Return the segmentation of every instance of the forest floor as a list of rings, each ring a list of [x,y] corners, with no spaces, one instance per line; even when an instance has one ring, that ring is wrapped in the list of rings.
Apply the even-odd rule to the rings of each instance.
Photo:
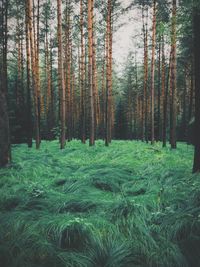
[[[138,141],[113,141],[109,147],[105,147],[103,141],[97,141],[95,147],[81,144],[78,140],[66,144],[66,149],[60,151],[58,141],[47,142],[43,141],[40,150],[28,149],[26,145],[13,145],[13,162],[11,166],[0,170],[0,261],[2,267],[85,267],[170,267],[183,266],[196,267],[200,266],[200,175],[191,174],[194,147],[179,143],[177,150],[163,149],[160,142],[153,146]]]

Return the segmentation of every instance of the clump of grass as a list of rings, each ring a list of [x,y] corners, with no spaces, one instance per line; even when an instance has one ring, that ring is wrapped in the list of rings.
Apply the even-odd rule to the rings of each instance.
[[[104,239],[97,239],[95,243],[93,243],[92,247],[90,247],[88,254],[88,267],[116,267],[114,266],[122,267],[131,266],[132,256],[131,250],[127,243],[123,241],[118,238],[112,236],[108,236]]]
[[[63,190],[66,193],[73,193],[77,192],[82,191],[84,190],[85,184],[83,181],[74,179],[69,179],[69,181],[68,179],[64,185]]]
[[[126,219],[130,216],[134,214],[135,210],[135,203],[130,201],[131,200],[125,199],[121,199],[117,201],[113,204],[111,210],[108,211],[109,215],[111,216],[111,220],[115,222],[117,220],[122,219]]]
[[[131,196],[136,196],[143,195],[145,194],[147,190],[147,186],[146,184],[141,182],[141,180],[134,179],[136,180],[133,180],[129,182],[124,184],[123,186],[123,190],[126,195]]]
[[[80,251],[84,250],[87,244],[90,243],[92,236],[92,224],[89,223],[83,219],[82,219],[78,217],[73,218],[61,216],[59,221],[57,217],[54,221],[53,221],[49,223],[47,232],[47,236],[49,236],[51,241],[57,246],[61,249],[68,251]]]
[[[115,183],[111,183],[113,182],[106,180],[108,179],[104,179],[94,178],[92,182],[92,185],[96,188],[104,191],[113,192],[118,192],[120,191],[119,186],[118,187]]]
[[[88,212],[96,208],[97,205],[96,204],[94,201],[85,200],[81,200],[73,199],[64,203],[61,207],[59,211],[59,213],[71,212],[76,213],[83,213]]]

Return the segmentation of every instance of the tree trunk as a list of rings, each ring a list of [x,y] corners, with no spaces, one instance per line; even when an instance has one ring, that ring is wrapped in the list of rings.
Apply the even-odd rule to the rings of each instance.
[[[147,111],[148,103],[148,96],[147,92],[148,82],[148,23],[148,9],[147,7],[147,12],[146,23],[145,20],[145,16],[144,12],[145,10],[145,6],[143,6],[142,8],[142,12],[143,30],[144,48],[144,73],[143,92],[142,111],[142,118],[141,116],[142,123],[141,121],[142,125],[141,140],[144,141],[148,142],[148,109]]]
[[[66,10],[66,28],[65,32],[66,44],[65,52],[66,56],[66,114],[67,134],[67,138],[69,142],[72,138],[71,133],[72,127],[71,123],[72,119],[71,102],[71,97],[72,99],[71,92],[71,85],[72,81],[71,76],[71,64],[72,66],[71,57],[71,46],[72,48],[71,39],[71,21],[70,23],[71,17],[71,11],[70,2],[69,0],[67,1]]]
[[[8,110],[7,103],[7,33],[8,29],[7,27],[8,7],[8,1],[2,1],[1,6],[2,9],[1,20],[0,45],[0,50],[2,57],[0,60],[0,138],[0,167],[3,167],[10,163],[11,157],[10,139],[9,124]]]
[[[111,0],[108,0],[107,7],[107,17],[106,44],[106,109],[105,122],[106,126],[105,135],[105,145],[108,146],[111,140],[111,136],[112,118],[112,24],[111,20],[112,10]]]
[[[157,130],[157,136],[156,140],[159,141],[161,140],[162,125],[161,122],[161,96],[162,98],[161,93],[161,36],[159,33],[159,39],[158,56],[158,97],[157,95],[158,99],[158,108],[157,106],[158,111],[158,115]]]
[[[199,46],[200,42],[200,33],[199,29],[200,21],[200,9],[194,8],[193,13],[194,11],[193,17],[194,15],[193,21],[194,41],[194,62],[195,82],[195,120],[194,141],[195,147],[194,158],[193,169],[193,173],[200,172],[200,50]]]
[[[165,91],[163,99],[163,134],[162,132],[163,136],[163,147],[166,147],[167,137],[167,111],[168,103],[169,87],[170,74],[171,66],[171,52],[170,55],[168,69],[168,74],[166,86],[162,85],[163,86],[163,90],[165,90]],[[164,77],[162,78],[164,83],[165,75],[163,72]],[[163,65],[163,71],[165,71],[165,67]]]
[[[172,149],[176,149],[177,145],[176,144],[176,112],[177,114],[176,105],[177,105],[176,102],[176,7],[176,1],[178,0],[173,0],[172,3],[173,3],[172,10],[172,24],[171,43],[171,54],[172,58],[171,63],[171,77],[170,81],[171,103],[171,108],[170,115],[171,113],[170,124],[170,141],[171,147]]]
[[[33,27],[33,9],[32,2],[31,0],[27,0],[28,17],[29,31],[30,39],[31,59],[32,79],[32,83],[34,95],[34,107],[35,131],[36,149],[39,149],[40,143],[39,120],[38,105],[38,91],[37,84],[38,86],[37,79],[37,71],[36,52],[35,39]]]
[[[61,4],[61,0],[57,0],[57,19],[58,27],[57,31],[58,39],[58,69],[59,77],[60,95],[60,113],[61,127],[60,144],[60,148],[63,149],[64,149],[65,145],[65,88],[64,79],[63,60],[63,56],[62,37],[62,19]]]
[[[189,124],[193,116],[193,110],[194,94],[194,58],[192,58],[191,66],[191,70],[190,85],[189,100],[188,116],[188,122]]]
[[[83,0],[80,0],[80,22],[81,40],[81,46],[80,65],[80,97],[81,115],[81,140],[84,145],[86,141],[86,122],[85,105],[85,90],[84,86],[85,68],[84,60],[85,62],[84,45],[84,29],[83,10]]]
[[[153,25],[152,42],[152,53],[151,70],[151,144],[154,144],[155,138],[154,120],[154,105],[155,83],[155,51],[156,33],[156,0],[154,0],[153,3]]]
[[[30,34],[28,25],[29,21],[28,14],[29,16],[28,9],[28,5],[26,0],[26,15],[25,22],[26,28],[25,26],[26,34],[26,66],[27,84],[27,121],[26,125],[27,133],[27,141],[28,147],[32,147],[32,111],[31,94],[31,79],[30,81],[31,75],[31,68],[30,49]]]
[[[95,144],[95,137],[94,139],[95,134],[95,130],[94,111],[94,101],[93,96],[94,98],[93,87],[93,44],[93,3],[94,5],[93,0],[88,0],[88,62],[88,76],[89,82],[88,80],[89,86],[89,94],[90,114],[90,128],[89,135],[90,133],[89,145],[92,146]]]

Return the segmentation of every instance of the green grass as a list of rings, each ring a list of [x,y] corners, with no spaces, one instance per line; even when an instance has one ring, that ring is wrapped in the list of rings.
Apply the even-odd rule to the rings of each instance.
[[[177,151],[169,148],[162,149],[160,142],[152,146],[138,141],[113,141],[109,147],[105,147],[103,141],[97,141],[95,147],[90,147],[82,144],[78,141],[67,142],[66,149],[60,151],[58,141],[42,142],[40,151],[27,148],[26,144],[13,146],[13,161],[10,167],[0,170],[0,262],[2,267],[127,267],[176,267],[180,266],[200,267],[200,175],[191,175],[193,155],[193,147],[179,143]]]

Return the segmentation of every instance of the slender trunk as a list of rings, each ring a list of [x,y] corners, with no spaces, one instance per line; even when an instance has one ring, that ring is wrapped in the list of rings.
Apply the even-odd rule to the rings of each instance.
[[[106,33],[104,38],[103,53],[102,63],[101,80],[101,128],[102,130],[101,135],[104,141],[105,137],[105,118],[106,102],[105,78],[105,70],[106,54]]]
[[[143,102],[144,114],[144,134],[142,131],[142,140],[144,140],[144,137],[146,142],[147,144],[148,142],[149,137],[148,132],[148,113],[149,115],[148,108],[148,8],[147,6],[147,9],[146,22],[144,27],[143,25],[144,29],[144,39],[145,37],[144,45],[145,49],[144,47],[144,104]]]
[[[161,141],[162,139],[165,147],[166,143],[166,115],[168,114],[164,114],[164,110],[165,102],[167,103],[167,97],[166,99],[164,98],[168,96],[165,93],[165,81],[166,77],[165,58],[165,45],[164,34],[162,34],[162,59],[161,82],[161,91],[160,108],[160,123],[161,127],[160,134]]]
[[[66,112],[67,130],[67,138],[69,142],[71,139],[71,122],[72,118],[71,105],[71,85],[72,81],[71,76],[71,64],[72,66],[71,57],[71,46],[72,48],[71,39],[71,21],[70,23],[71,17],[70,13],[71,11],[70,2],[69,0],[67,1],[66,12],[66,30],[65,34],[66,40],[66,47],[65,51],[66,55],[66,96]]]
[[[143,142],[145,140],[146,126],[146,114],[147,116],[146,107],[147,89],[146,69],[147,65],[146,64],[146,48],[147,50],[146,41],[147,40],[146,37],[145,24],[144,17],[145,19],[144,12],[144,5],[142,8],[142,14],[143,32],[144,50],[144,72],[143,77],[144,75],[143,82],[143,94],[142,111],[142,131],[141,138]]]
[[[0,54],[2,58],[0,60],[0,115],[1,113],[0,120],[0,137],[1,135],[0,142],[0,167],[3,167],[10,163],[11,157],[10,137],[9,124],[8,110],[7,103],[7,37],[8,29],[7,25],[8,13],[8,1],[2,1],[1,6],[2,10],[1,19],[1,23],[0,44]]]
[[[158,110],[158,115],[157,132],[157,141],[161,140],[162,125],[161,124],[161,96],[162,98],[161,93],[161,37],[159,34],[159,40],[158,57],[158,108],[157,106]]]
[[[31,75],[31,68],[30,49],[30,34],[28,24],[28,9],[27,0],[26,3],[26,16],[25,20],[26,30],[26,66],[27,84],[27,121],[26,125],[27,129],[27,141],[28,147],[32,147],[32,112],[31,93],[31,85],[30,81]]]
[[[155,51],[156,33],[156,0],[154,0],[153,3],[153,25],[152,42],[152,53],[151,70],[151,144],[154,144],[155,138],[154,120],[154,105],[155,83]]]
[[[172,24],[171,49],[172,53],[171,72],[170,86],[171,88],[171,110],[170,112],[171,116],[170,123],[171,121],[170,128],[170,133],[171,131],[170,139],[171,147],[172,149],[176,149],[177,145],[176,144],[176,117],[177,113],[176,108],[176,1],[178,0],[173,0],[172,3],[173,3],[172,12]]]
[[[58,34],[58,61],[59,77],[60,95],[60,111],[61,127],[60,146],[61,149],[64,149],[65,145],[65,88],[64,79],[63,60],[63,56],[62,37],[62,23],[61,0],[57,0],[57,15],[58,31],[57,36]]]
[[[90,111],[90,129],[89,133],[90,133],[89,145],[92,146],[95,144],[95,137],[94,139],[95,134],[95,130],[94,111],[94,101],[93,96],[94,98],[93,89],[93,55],[92,57],[93,51],[93,3],[94,5],[93,0],[88,0],[88,60],[89,62],[88,66],[89,92]]]
[[[163,98],[163,147],[166,147],[167,137],[167,112],[168,102],[169,86],[170,75],[171,63],[171,59],[172,57],[170,52],[170,56],[168,68],[168,74],[166,87],[164,88],[164,87],[163,85],[163,89],[166,89],[165,90],[165,94]],[[166,75],[164,74],[163,74],[164,76]],[[163,70],[164,72],[164,69]]]
[[[111,0],[108,0],[107,7],[107,20],[106,47],[106,117],[105,115],[106,121],[106,129],[105,134],[106,132],[105,141],[105,145],[108,146],[111,140],[111,132],[112,106],[112,98],[111,100],[112,94],[112,47],[112,35],[111,30],[112,32],[111,20],[112,8],[111,4]]]
[[[31,56],[31,60],[32,78],[32,83],[34,95],[34,102],[35,128],[35,135],[36,145],[36,149],[39,149],[40,143],[39,120],[38,105],[38,93],[37,84],[38,86],[37,79],[37,74],[36,67],[37,69],[36,61],[36,57],[35,42],[33,26],[33,9],[32,2],[31,0],[27,0],[28,15],[30,42]]]
[[[191,70],[191,76],[190,81],[191,79],[190,86],[189,105],[188,118],[188,122],[189,124],[191,120],[193,115],[193,110],[194,94],[194,59],[192,59]]]
[[[185,142],[187,139],[187,132],[188,134],[187,127],[187,103],[186,105],[187,101],[187,94],[188,96],[187,92],[188,78],[187,70],[185,68],[185,82],[183,94],[183,101],[182,99],[183,103],[183,107],[182,120],[182,131],[181,136]]]
[[[200,33],[199,29],[200,21],[200,12],[199,8],[194,8],[193,13],[194,11],[193,17],[194,15],[193,21],[194,41],[194,62],[195,82],[195,120],[194,139],[195,149],[194,156],[193,169],[193,173],[200,172],[200,77],[199,73],[200,67],[200,50],[199,46],[200,42]]]
[[[85,92],[84,83],[85,67],[84,60],[85,62],[84,45],[84,26],[83,7],[83,0],[80,0],[80,22],[81,40],[81,47],[80,66],[80,86],[81,104],[80,102],[81,110],[81,140],[84,145],[86,141],[86,123],[85,104]]]
[[[39,32],[40,24],[39,26],[40,10],[40,0],[38,0],[37,3],[37,33],[35,42],[37,47],[36,48],[36,74],[37,90],[38,106],[37,105],[38,111],[38,121],[39,133],[40,133],[40,127],[41,114],[40,107],[41,103],[40,88],[40,72],[39,67],[40,69],[39,62],[39,49],[40,39]],[[41,142],[41,139],[40,134],[39,135],[39,142]]]

